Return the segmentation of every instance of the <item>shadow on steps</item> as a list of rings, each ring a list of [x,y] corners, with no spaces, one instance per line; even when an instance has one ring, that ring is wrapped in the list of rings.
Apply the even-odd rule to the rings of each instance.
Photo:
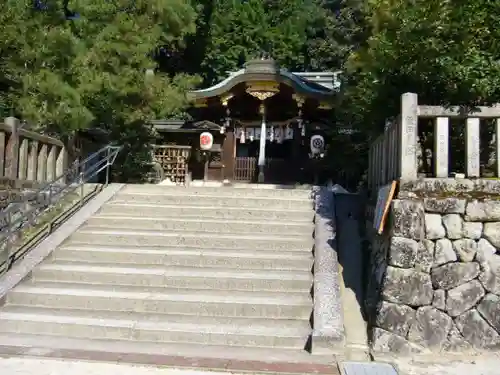
[[[342,300],[344,315],[344,323],[346,334],[346,342],[347,346],[365,347],[367,344],[367,332],[366,315],[364,310],[365,288],[365,274],[366,262],[363,247],[363,242],[361,226],[363,221],[363,210],[364,204],[362,196],[355,194],[335,194],[334,198],[336,233],[336,238],[339,263],[341,268],[343,281],[342,290]]]

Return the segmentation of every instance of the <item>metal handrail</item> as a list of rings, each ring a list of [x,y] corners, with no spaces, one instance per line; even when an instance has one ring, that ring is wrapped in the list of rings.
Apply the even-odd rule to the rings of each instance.
[[[114,163],[118,154],[123,147],[108,145],[95,152],[82,161],[75,161],[63,174],[52,181],[41,186],[34,192],[30,194],[35,200],[14,202],[8,207],[0,213],[0,267],[6,260],[8,263],[7,269],[10,269],[15,259],[15,253],[12,252],[13,248],[12,243],[23,230],[36,225],[39,218],[46,214],[66,197],[79,188],[79,205],[83,207],[84,201],[84,189],[85,183],[101,172],[105,170],[105,181],[104,186],[109,185],[109,176],[110,168]]]

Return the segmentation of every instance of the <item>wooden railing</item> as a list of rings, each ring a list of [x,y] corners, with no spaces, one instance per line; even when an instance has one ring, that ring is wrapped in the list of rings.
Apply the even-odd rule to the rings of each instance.
[[[257,165],[257,159],[254,157],[236,157],[234,165],[234,180],[242,182],[254,182],[256,177]]]
[[[23,129],[22,128],[19,120],[13,117],[7,117],[2,124],[0,121],[0,179],[11,181],[30,181],[36,183],[48,182],[63,174],[67,167],[68,159],[67,152],[64,145],[60,140]]]
[[[395,120],[387,122],[384,132],[371,144],[369,152],[368,183],[370,189],[375,189],[395,179],[414,180],[419,177],[419,165],[422,160],[422,156],[431,160],[432,170],[427,172],[425,177],[446,178],[451,176],[451,172],[462,173],[469,178],[476,178],[481,177],[481,148],[487,145],[480,145],[480,125],[482,120],[495,120],[495,126],[493,130],[494,138],[494,152],[490,158],[495,166],[495,175],[500,178],[500,106],[484,107],[476,107],[471,110],[465,110],[460,107],[449,107],[418,105],[418,95],[413,93],[404,93],[401,98],[401,107],[400,114]],[[464,122],[465,130],[460,137],[465,148],[464,170],[458,170],[450,171],[450,122],[453,118]],[[419,119],[425,119],[433,122],[433,127],[430,133],[433,143],[430,150],[422,150],[419,140]]]

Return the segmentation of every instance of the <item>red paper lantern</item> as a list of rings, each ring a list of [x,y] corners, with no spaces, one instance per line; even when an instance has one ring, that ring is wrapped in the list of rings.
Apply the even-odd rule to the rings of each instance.
[[[203,132],[200,136],[200,148],[203,150],[209,150],[212,148],[213,144],[213,136],[211,133],[207,132]]]

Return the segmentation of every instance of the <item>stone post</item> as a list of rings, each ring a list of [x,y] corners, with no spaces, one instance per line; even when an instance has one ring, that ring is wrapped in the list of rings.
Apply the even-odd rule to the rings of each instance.
[[[19,153],[19,169],[18,178],[21,180],[26,180],[27,178],[28,166],[28,156],[29,140],[27,139],[23,139],[20,144]]]
[[[496,173],[495,175],[496,177],[500,177],[500,119],[496,119],[495,126],[495,132],[494,136],[495,140],[495,169]]]
[[[401,179],[410,180],[416,180],[418,167],[417,152],[418,122],[418,98],[417,94],[411,93],[406,93],[401,96],[401,109],[400,134],[400,158],[399,162],[401,167]]]
[[[56,178],[58,178],[62,176],[67,169],[68,165],[68,155],[66,147],[64,147],[60,149],[59,154],[56,161]],[[64,181],[59,181],[62,182],[66,182]]]
[[[466,122],[466,173],[467,177],[480,177],[480,118],[468,118]]]
[[[19,156],[19,136],[18,132],[19,128],[19,120],[14,117],[7,117],[4,121],[6,125],[10,126],[10,135],[7,144],[5,155],[5,175],[6,177],[14,180],[18,178]]]
[[[31,141],[30,143],[28,159],[27,178],[28,180],[32,181],[36,181],[37,179],[38,154],[38,149],[39,145],[38,141]]]
[[[56,177],[56,158],[57,152],[59,147],[55,145],[49,145],[50,149],[48,154],[47,163],[47,180],[49,181],[53,181]]]
[[[5,163],[5,158],[6,138],[6,133],[2,130],[0,130],[0,177],[6,176],[5,175],[4,171]]]
[[[45,182],[47,178],[47,145],[43,144],[38,155],[37,164],[37,181],[40,182]]]
[[[449,172],[449,119],[445,117],[439,117],[435,119],[434,142],[435,142],[434,149],[434,156],[435,178],[448,178]]]

